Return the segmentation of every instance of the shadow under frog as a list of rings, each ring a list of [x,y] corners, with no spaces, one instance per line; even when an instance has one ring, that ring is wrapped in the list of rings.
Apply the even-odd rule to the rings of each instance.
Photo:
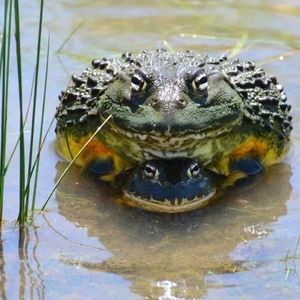
[[[131,292],[151,298],[172,299],[183,298],[198,298],[206,294],[205,276],[209,271],[217,274],[238,272],[250,267],[243,261],[235,261],[229,258],[229,255],[243,239],[257,239],[259,234],[254,231],[250,233],[247,228],[256,228],[257,224],[264,224],[274,222],[280,215],[286,214],[285,200],[289,199],[292,188],[289,182],[291,170],[289,165],[281,163],[270,167],[262,179],[246,190],[234,191],[217,199],[205,208],[186,213],[172,215],[148,212],[116,203],[119,194],[108,187],[101,187],[95,182],[81,175],[79,169],[75,167],[68,173],[58,188],[56,197],[60,214],[80,226],[87,228],[89,237],[98,237],[100,241],[111,253],[112,257],[99,263],[82,261],[81,266],[94,271],[115,273],[132,282]],[[66,163],[58,163],[58,177],[66,167]],[[266,228],[265,235],[269,234]]]

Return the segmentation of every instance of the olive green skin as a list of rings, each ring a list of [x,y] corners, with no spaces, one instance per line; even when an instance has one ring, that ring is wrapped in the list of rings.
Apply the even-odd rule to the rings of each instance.
[[[72,75],[72,83],[62,95],[56,116],[58,122],[56,130],[58,135],[66,134],[75,139],[93,133],[96,129],[107,117],[112,116],[99,133],[96,138],[126,161],[133,165],[138,165],[148,160],[157,159],[190,158],[195,159],[205,168],[225,175],[232,174],[237,161],[247,156],[259,161],[264,167],[279,161],[289,149],[290,132],[292,128],[290,112],[291,106],[286,103],[286,96],[282,87],[274,76],[267,76],[263,70],[256,68],[254,62],[241,62],[237,59],[228,62],[225,56],[216,58],[194,53],[190,51],[175,53],[163,50],[145,51],[135,56],[127,53],[118,58],[94,60],[91,67],[86,69],[81,76]]]

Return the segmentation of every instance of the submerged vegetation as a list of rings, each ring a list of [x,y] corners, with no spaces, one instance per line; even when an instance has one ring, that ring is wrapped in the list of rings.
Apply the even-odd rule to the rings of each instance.
[[[1,153],[0,168],[0,227],[2,222],[3,210],[5,198],[6,176],[13,159],[18,159],[19,169],[18,188],[19,186],[19,206],[18,221],[21,226],[25,225],[27,221],[33,218],[35,206],[35,201],[39,171],[39,159],[45,137],[43,127],[47,82],[49,54],[49,39],[48,37],[47,59],[42,69],[40,66],[41,60],[43,12],[44,4],[43,0],[40,1],[39,23],[37,37],[35,66],[33,71],[32,86],[28,102],[23,87],[24,83],[22,55],[22,36],[20,16],[20,6],[18,0],[6,0],[4,4],[4,15],[1,44],[0,63],[0,80],[1,104],[1,142],[0,149]],[[16,112],[15,117],[15,121],[19,123],[19,132],[15,141],[15,145],[11,151],[8,150],[7,143],[9,133],[8,128],[8,111],[11,106]],[[17,88],[17,99],[11,97],[12,88],[11,79],[10,68],[13,63],[17,69]],[[25,125],[30,124],[30,134],[28,140],[25,135]],[[44,82],[40,85],[41,78],[44,78]],[[28,103],[26,108],[24,103]]]

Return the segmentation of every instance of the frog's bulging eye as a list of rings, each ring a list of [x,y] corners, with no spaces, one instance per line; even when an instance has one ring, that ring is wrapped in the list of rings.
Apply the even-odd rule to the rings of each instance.
[[[200,166],[197,162],[193,162],[190,166],[187,171],[187,175],[191,178],[194,178],[199,176],[200,172]]]
[[[152,164],[147,163],[145,166],[144,170],[144,174],[147,178],[151,179],[156,178],[159,174],[159,172],[157,168]]]
[[[192,86],[194,90],[194,91],[198,91],[202,92],[207,90],[208,86],[208,81],[207,77],[203,71],[204,70],[199,70],[193,75]]]
[[[146,76],[142,71],[138,70],[137,70],[131,79],[131,86],[132,90],[137,91],[141,91],[145,89],[147,85]]]

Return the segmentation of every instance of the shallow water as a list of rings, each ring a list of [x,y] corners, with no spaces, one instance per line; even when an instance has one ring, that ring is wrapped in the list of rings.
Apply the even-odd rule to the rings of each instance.
[[[18,163],[14,161],[7,178],[7,183],[3,229],[0,247],[0,299],[220,299],[268,299],[297,298],[300,292],[299,269],[297,242],[300,235],[299,201],[300,197],[299,132],[299,105],[296,101],[299,89],[300,6],[297,1],[253,1],[249,4],[243,4],[239,1],[162,1],[142,2],[64,0],[47,2],[45,10],[45,38],[42,53],[45,57],[47,34],[51,34],[50,66],[45,127],[49,126],[58,102],[57,95],[67,86],[71,73],[80,73],[93,57],[114,56],[127,51],[138,52],[143,49],[170,48],[178,51],[187,49],[217,55],[226,54],[258,62],[269,74],[275,74],[284,86],[293,109],[294,125],[292,150],[283,163],[272,166],[261,180],[246,190],[241,190],[222,198],[205,208],[188,214],[167,216],[145,212],[116,204],[116,195],[82,174],[76,166],[68,174],[48,204],[44,213],[36,218],[34,224],[21,237],[14,224],[17,215],[18,197],[17,183]],[[38,5],[35,1],[23,0],[21,9],[23,37],[23,50],[24,72],[26,80],[25,91],[29,96],[34,64],[35,35],[38,17]],[[55,181],[67,165],[53,151],[54,127],[45,145],[42,158],[37,208],[41,208]],[[17,136],[18,127],[13,107],[10,114],[8,146],[12,149]],[[12,80],[16,80],[14,64],[11,68]],[[12,90],[11,102],[16,99]]]

